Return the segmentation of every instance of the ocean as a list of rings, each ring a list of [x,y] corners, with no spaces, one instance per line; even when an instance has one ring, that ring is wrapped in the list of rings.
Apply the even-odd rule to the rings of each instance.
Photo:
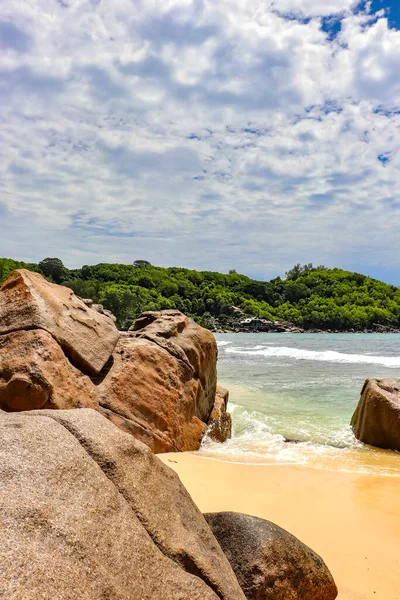
[[[302,464],[318,468],[400,476],[400,453],[376,449],[359,442],[354,436],[349,423],[358,402],[363,384],[367,377],[400,377],[400,334],[288,334],[236,333],[215,335],[219,349],[218,370],[218,382],[230,390],[229,410],[233,420],[233,436],[225,444],[218,444],[206,438],[202,445],[201,452],[211,457],[242,462]]]

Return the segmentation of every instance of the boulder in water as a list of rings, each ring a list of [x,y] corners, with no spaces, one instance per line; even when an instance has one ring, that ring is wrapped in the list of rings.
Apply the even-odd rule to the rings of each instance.
[[[367,379],[362,389],[360,400],[351,420],[351,424],[356,438],[365,443],[385,449],[389,449],[400,450],[400,379],[390,378],[385,379]]]
[[[209,427],[208,430],[208,435],[212,440],[221,443],[232,437],[232,421],[230,413],[227,412],[227,405],[229,397],[229,391],[225,388],[221,386],[217,386],[214,405],[208,422]]]

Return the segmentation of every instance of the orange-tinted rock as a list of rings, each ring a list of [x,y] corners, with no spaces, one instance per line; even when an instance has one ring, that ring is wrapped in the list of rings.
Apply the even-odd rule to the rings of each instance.
[[[197,414],[197,401],[204,393],[200,380],[194,377],[193,369],[187,360],[178,359],[166,349],[144,337],[133,337],[122,335],[113,356],[114,362],[112,368],[98,388],[100,405],[107,410],[107,416],[115,423],[134,434],[156,452],[194,450],[199,448],[206,427]]]
[[[351,424],[356,438],[365,443],[386,449],[400,450],[400,379],[389,378],[387,379],[367,379],[362,389],[359,403],[351,419]]]
[[[157,312],[145,312],[135,322],[130,330],[132,336],[146,339],[155,343],[177,359],[182,364],[182,368],[186,373],[185,377],[191,377],[199,382],[196,398],[195,414],[201,421],[207,421],[214,403],[217,375],[216,371],[217,351],[216,341],[212,333],[196,324],[193,320],[176,310],[164,310]]]
[[[50,333],[61,346],[68,357],[77,367],[90,374],[98,374],[109,359],[119,338],[119,333],[110,317],[89,307],[68,288],[50,283],[40,274],[21,269],[13,272],[0,289],[0,335],[23,329],[42,329]]]
[[[19,411],[43,408],[56,408],[60,409],[84,406],[90,408],[98,407],[95,398],[95,388],[89,378],[84,375],[69,362],[58,344],[48,332],[40,330],[17,331],[0,337],[0,408],[9,411]]]
[[[146,313],[135,323],[132,332],[120,335],[113,322],[100,305],[78,298],[67,288],[49,283],[39,274],[20,269],[11,275],[0,290],[0,362],[0,406],[8,411],[29,410],[41,408],[63,408],[88,407],[99,411],[122,430],[129,433],[146,444],[155,452],[197,450],[207,428],[206,423],[213,408],[215,395],[217,350],[214,336],[178,311],[163,311],[155,313]],[[82,372],[90,372],[91,378],[86,377]]]
[[[226,410],[229,397],[229,391],[225,388],[221,386],[217,386],[217,387],[214,405],[208,423],[209,426],[208,431],[208,435],[212,440],[221,443],[232,437],[232,422],[231,415]]]

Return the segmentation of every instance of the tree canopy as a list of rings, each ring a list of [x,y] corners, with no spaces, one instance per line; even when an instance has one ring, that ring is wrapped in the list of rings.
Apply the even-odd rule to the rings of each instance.
[[[177,267],[164,268],[155,266],[143,260],[138,260],[130,265],[101,263],[93,266],[85,265],[80,269],[67,270],[60,259],[47,258],[37,264],[29,264],[9,259],[0,259],[0,284],[15,268],[25,268],[40,272],[54,281],[70,287],[81,297],[91,298],[113,312],[120,328],[127,328],[138,315],[145,310],[178,309],[205,324],[213,317],[232,314],[233,307],[237,307],[245,314],[272,320],[288,321],[306,329],[313,328],[341,330],[362,330],[377,324],[400,327],[400,290],[396,286],[390,285],[364,275],[338,269],[328,269],[322,266],[297,265],[287,272],[286,279],[276,278],[268,282],[256,281],[231,269],[228,274],[208,271],[198,271]]]

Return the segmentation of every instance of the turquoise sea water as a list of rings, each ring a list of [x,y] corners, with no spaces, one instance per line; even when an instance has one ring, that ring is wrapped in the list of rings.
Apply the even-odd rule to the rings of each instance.
[[[400,334],[216,334],[219,351],[218,382],[230,389],[230,409],[233,419],[233,438],[221,446],[208,440],[203,443],[202,452],[222,458],[245,461],[274,463],[279,462],[304,464],[318,467],[396,475],[400,475],[400,453],[378,450],[357,442],[349,425],[352,414],[358,402],[362,385],[367,377],[400,377]]]

